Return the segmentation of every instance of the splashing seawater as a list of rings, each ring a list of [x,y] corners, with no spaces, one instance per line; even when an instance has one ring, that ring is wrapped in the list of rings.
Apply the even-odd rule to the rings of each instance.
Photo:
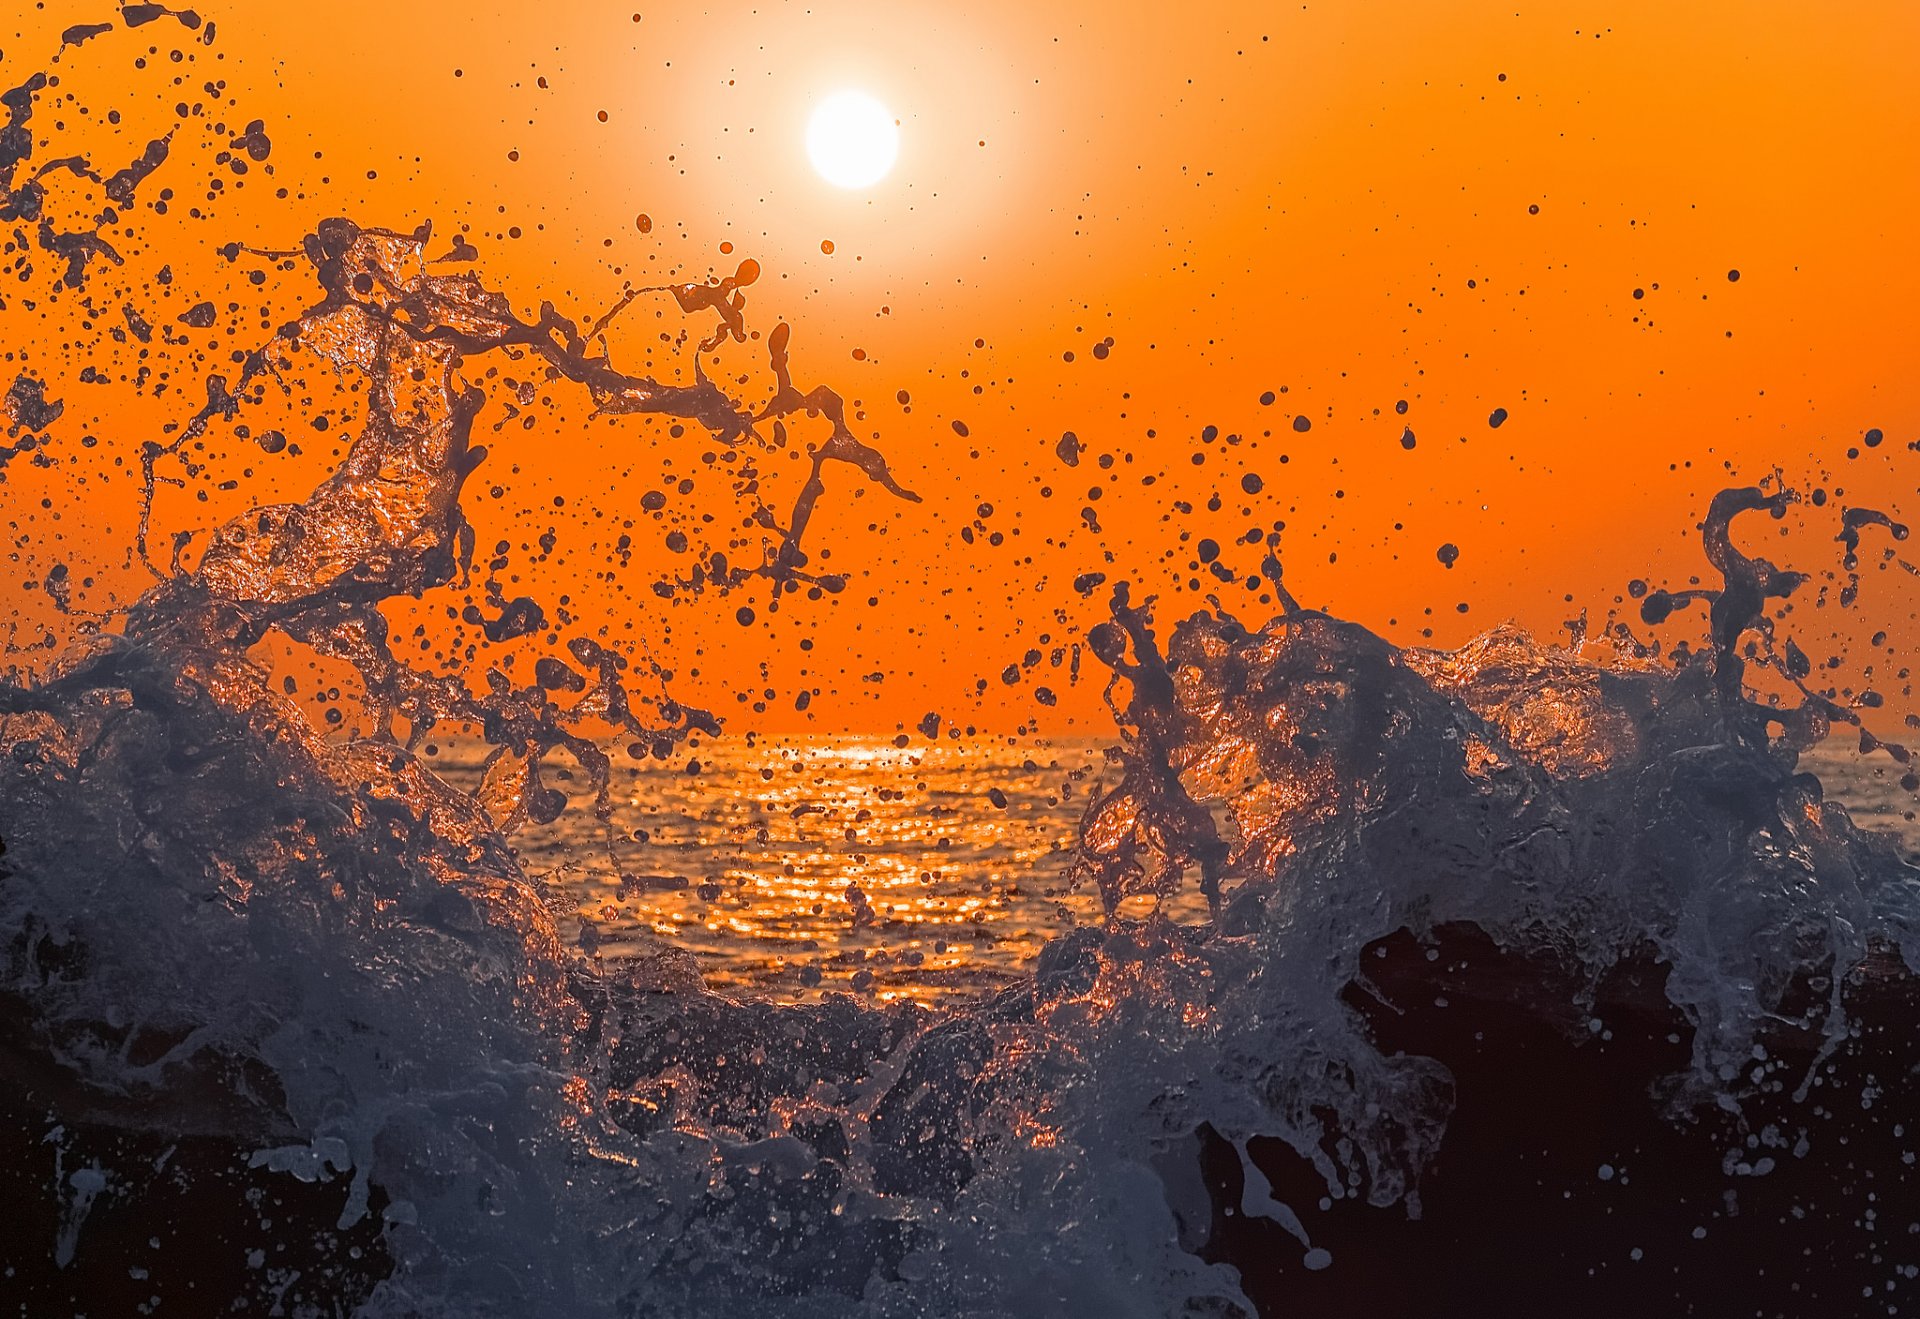
[[[1423,1037],[1395,995],[1459,947],[1514,977],[1495,998],[1603,1048],[1623,977],[1658,974],[1635,1002],[1678,1051],[1637,1083],[1653,1122],[1747,1149],[1725,1177],[1793,1144],[1760,1114],[1821,1104],[1878,991],[1920,963],[1920,878],[1884,838],[1859,831],[1795,757],[1852,713],[1811,692],[1765,610],[1804,579],[1737,548],[1739,519],[1787,509],[1786,489],[1728,490],[1708,510],[1703,546],[1721,587],[1649,597],[1646,616],[1709,600],[1709,644],[1674,658],[1610,641],[1557,648],[1500,628],[1455,651],[1398,649],[1359,625],[1295,605],[1268,564],[1284,613],[1256,628],[1215,609],[1157,633],[1151,605],[1120,583],[1087,645],[1111,669],[1118,779],[1089,804],[1073,859],[1108,915],[1046,944],[1018,985],[962,1010],[737,1001],[710,993],[684,949],[649,940],[618,962],[576,955],[505,838],[566,804],[541,773],[550,752],[572,757],[609,815],[608,728],[639,756],[718,728],[711,715],[628,689],[644,663],[592,637],[567,637],[522,686],[497,669],[431,674],[398,660],[380,604],[467,580],[476,551],[461,505],[494,358],[531,362],[605,411],[680,417],[743,453],[788,445],[787,418],[828,423],[785,524],[753,495],[760,562],[708,557],[685,589],[765,582],[775,599],[846,585],[812,569],[801,542],[833,461],[911,500],[832,391],[792,383],[785,325],[767,335],[772,397],[751,408],[702,375],[678,385],[620,371],[599,334],[648,291],[719,321],[702,348],[743,340],[751,263],[715,283],[633,291],[587,331],[548,304],[527,321],[430,238],[331,219],[281,259],[306,262],[319,300],[205,389],[204,407],[137,456],[144,494],[135,550],[157,582],[40,677],[0,687],[6,1045],[23,1063],[16,1115],[55,1156],[59,1232],[44,1243],[54,1271],[82,1260],[115,1199],[150,1194],[174,1153],[123,1142],[191,1145],[206,1205],[299,1185],[314,1264],[298,1279],[241,1277],[233,1294],[378,1315],[705,1315],[729,1304],[794,1315],[1279,1313],[1292,1288],[1361,1284],[1324,1241],[1350,1205],[1395,1222],[1426,1222],[1458,1118],[1486,1100],[1438,1027]],[[204,434],[301,369],[296,357],[360,379],[365,418],[335,469],[302,501],[257,506],[157,563],[155,495]],[[23,132],[45,78],[6,94],[5,205],[38,225],[72,289],[117,255],[95,229],[58,230]],[[330,740],[272,681],[255,648],[276,635],[359,674],[370,737]],[[489,748],[472,792],[457,791],[415,755],[439,723],[479,727]],[[489,576],[477,624],[492,645],[560,628]],[[1226,1221],[1266,1223],[1291,1253],[1268,1278]],[[1207,920],[1121,913],[1178,894],[1196,871]],[[59,414],[27,380],[8,399],[18,425],[44,431]],[[1756,663],[1800,686],[1799,705],[1763,705],[1748,687]],[[1840,534],[1850,557],[1873,528],[1905,534],[1889,517],[1849,509]],[[131,194],[167,157],[154,149],[102,186]],[[1867,1222],[1891,1270],[1916,1262]],[[1913,1189],[1892,1166],[1881,1173],[1889,1202]],[[1287,1158],[1306,1180],[1280,1196]]]

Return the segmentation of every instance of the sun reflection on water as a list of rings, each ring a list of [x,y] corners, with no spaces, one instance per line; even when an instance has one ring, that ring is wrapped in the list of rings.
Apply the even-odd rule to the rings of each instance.
[[[799,1002],[835,992],[929,1004],[981,997],[1010,983],[1047,940],[1078,923],[1100,921],[1097,895],[1071,891],[1065,875],[1076,826],[1107,765],[1097,743],[1059,742],[1045,749],[973,745],[899,746],[884,738],[833,738],[710,742],[671,762],[631,763],[617,770],[614,816],[606,826],[595,820],[580,781],[556,766],[545,779],[582,797],[552,825],[529,828],[513,840],[526,868],[544,880],[559,909],[573,913],[564,933],[607,959],[645,952],[653,935],[694,952],[713,988]],[[456,744],[439,750],[435,766],[452,781],[478,774],[476,753]]]

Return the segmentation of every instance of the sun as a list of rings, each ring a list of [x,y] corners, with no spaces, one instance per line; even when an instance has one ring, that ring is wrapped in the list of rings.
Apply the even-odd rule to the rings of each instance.
[[[899,134],[896,122],[885,106],[864,92],[849,90],[832,94],[816,106],[809,120],[806,133],[807,154],[817,172],[828,182],[843,189],[860,189],[872,186],[889,173],[898,155]]]

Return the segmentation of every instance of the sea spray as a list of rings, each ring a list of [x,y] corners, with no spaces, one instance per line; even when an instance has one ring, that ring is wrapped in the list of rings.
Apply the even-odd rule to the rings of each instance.
[[[1499,628],[1454,651],[1408,650],[1290,597],[1269,547],[1276,619],[1203,611],[1167,627],[1122,583],[1086,645],[1115,675],[1119,779],[1090,804],[1076,858],[1109,918],[1048,944],[1025,982],[964,1010],[739,1001],[708,992],[689,956],[662,940],[615,961],[578,954],[506,839],[566,804],[541,775],[549,754],[573,759],[604,812],[613,755],[655,755],[716,731],[712,716],[632,686],[648,661],[567,629],[557,609],[510,590],[478,549],[461,497],[487,457],[473,435],[488,410],[517,416],[544,387],[580,389],[598,411],[672,415],[743,455],[789,446],[788,419],[826,422],[788,514],[748,501],[757,555],[707,546],[665,592],[757,588],[773,602],[845,588],[801,547],[833,461],[908,499],[880,451],[853,437],[838,394],[794,385],[784,325],[765,336],[770,401],[750,407],[700,372],[677,385],[618,369],[599,332],[642,296],[715,320],[701,347],[744,339],[751,263],[716,281],[630,290],[599,320],[519,311],[464,265],[467,245],[330,218],[274,260],[314,280],[309,308],[198,381],[191,413],[166,438],[127,443],[145,495],[133,548],[155,583],[0,697],[0,940],[21,1113],[59,1135],[44,1250],[55,1275],[82,1268],[115,1202],[178,1172],[168,1147],[198,1141],[202,1204],[234,1198],[267,1236],[310,1238],[321,1261],[296,1296],[314,1314],[345,1297],[364,1315],[775,1315],[1278,1314],[1290,1288],[1368,1285],[1339,1227],[1349,1209],[1418,1224],[1470,1093],[1436,1013],[1539,1025],[1537,1047],[1604,1049],[1634,1011],[1653,1022],[1656,1069],[1629,1078],[1652,1131],[1693,1130],[1714,1149],[1716,1229],[1784,1163],[1840,1168],[1816,1123],[1759,1116],[1819,1109],[1862,1020],[1852,999],[1920,964],[1920,888],[1889,842],[1861,832],[1794,758],[1850,712],[1805,688],[1794,706],[1756,700],[1753,668],[1804,681],[1765,609],[1805,580],[1737,547],[1736,525],[1792,500],[1778,484],[1724,492],[1707,513],[1703,550],[1723,584],[1647,597],[1653,613],[1708,602],[1707,644],[1673,657],[1611,637],[1563,649]],[[302,375],[341,372],[364,391],[357,433],[305,498],[260,503],[202,536],[162,529],[157,496],[203,459],[196,445]],[[123,263],[101,224],[55,217],[63,194],[24,168],[39,76],[4,97],[7,206],[56,264],[39,276],[76,291]],[[474,645],[472,661],[438,673],[400,661],[382,604],[480,576],[480,602],[446,623]],[[333,736],[275,684],[259,649],[276,638],[356,672],[359,738]],[[416,754],[443,723],[478,727],[490,760],[475,792],[454,789]],[[1829,1270],[1848,1283],[1915,1266],[1904,1222],[1854,1216],[1869,1244]],[[132,197],[182,149],[71,177]],[[27,376],[7,396],[15,426],[45,434],[60,411]],[[530,636],[549,642],[528,683],[481,657]],[[263,1256],[230,1299],[264,1308],[290,1293]],[[1632,1147],[1589,1162],[1608,1188],[1647,1184]],[[1848,556],[1893,521],[1849,512],[1838,537]],[[1210,919],[1181,924],[1164,902],[1197,878]],[[1237,1217],[1286,1247],[1273,1264],[1236,1245]],[[261,1197],[328,1191],[279,1221]],[[1875,1167],[1896,1221],[1903,1175],[1893,1159]],[[250,161],[270,154],[263,127],[234,137]],[[1845,1094],[1865,1112],[1898,1073]],[[130,303],[120,321],[136,339],[154,317]],[[47,579],[53,608],[74,609],[70,581]],[[190,328],[220,319],[211,299],[181,314]],[[1532,1114],[1525,1092],[1501,1097],[1516,1124]],[[1468,963],[1507,975],[1490,994]]]

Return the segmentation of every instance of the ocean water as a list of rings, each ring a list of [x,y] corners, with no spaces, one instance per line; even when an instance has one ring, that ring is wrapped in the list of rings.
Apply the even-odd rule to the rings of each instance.
[[[1096,891],[1072,883],[1073,846],[1085,804],[1116,776],[1101,744],[1086,742],[1006,745],[915,742],[900,748],[891,737],[840,736],[792,740],[718,738],[689,748],[671,760],[621,764],[614,772],[611,818],[596,820],[587,790],[552,824],[525,828],[514,840],[519,863],[553,895],[563,936],[603,958],[619,958],[662,938],[695,954],[706,983],[721,991],[787,1002],[817,1001],[825,993],[855,993],[879,1004],[903,997],[929,1006],[972,1003],[1021,979],[1046,940],[1104,917]],[[451,784],[477,789],[484,750],[454,743],[428,760]],[[562,790],[581,785],[564,768],[542,780]]]
[[[1861,755],[1853,738],[1838,738],[1811,749],[1802,759],[1801,765],[1819,778],[1830,798],[1843,804],[1859,826],[1889,836],[1909,863],[1920,863],[1920,796],[1900,782],[1907,771],[1895,761]]]
[[[517,858],[555,906],[562,937],[602,959],[651,954],[660,939],[694,954],[705,982],[720,993],[795,1003],[847,992],[879,1005],[899,998],[949,1010],[977,1002],[1030,976],[1034,959],[1048,940],[1106,919],[1097,891],[1073,876],[1074,848],[1086,806],[1119,777],[1107,741],[1059,740],[1006,744],[913,741],[901,748],[892,736],[842,736],[793,739],[715,739],[669,762],[650,760],[616,769],[611,819],[599,821],[577,776],[563,763],[543,780],[570,794],[570,809],[548,825],[527,827],[514,838]],[[1803,762],[1861,825],[1896,838],[1907,860],[1920,863],[1920,822],[1897,763],[1861,756],[1853,739],[1836,738],[1807,752]],[[479,787],[485,744],[447,742],[426,758],[446,781],[469,792]],[[1208,916],[1195,884],[1185,884],[1158,908],[1165,918],[1192,926]],[[1137,917],[1154,904],[1136,897],[1122,912]]]
[[[671,698],[668,665],[517,587],[511,541],[482,554],[463,501],[490,456],[475,421],[569,395],[608,416],[661,415],[735,460],[721,518],[660,505],[694,565],[653,598],[720,592],[806,608],[850,588],[818,561],[808,525],[833,476],[907,508],[915,499],[830,387],[795,383],[784,323],[752,339],[741,291],[759,270],[642,291],[704,338],[766,355],[758,393],[624,365],[550,302],[533,314],[487,284],[467,243],[291,211],[297,248],[223,255],[301,290],[290,320],[194,301],[178,323],[252,345],[211,359],[196,339],[152,332],[171,282],[117,258],[146,180],[195,146],[230,178],[273,157],[263,124],[187,124],[109,175],[52,143],[95,112],[78,102],[23,126],[56,85],[43,71],[6,93],[0,185],[52,268],[15,263],[73,328],[61,351],[160,357],[196,384],[170,430],[84,437],[140,499],[120,552],[149,575],[108,613],[80,612],[65,563],[35,585],[58,630],[19,614],[0,713],[0,1315],[255,1314],[395,1319],[665,1319],[670,1316],[1227,1319],[1306,1314],[1899,1314],[1920,1271],[1920,890],[1912,756],[1870,701],[1818,690],[1786,603],[1855,608],[1863,569],[1904,567],[1905,524],[1769,477],[1713,495],[1698,525],[1701,585],[1643,595],[1641,621],[1677,634],[1656,647],[1623,621],[1564,645],[1499,625],[1451,650],[1406,648],[1289,593],[1277,523],[1258,573],[1277,613],[1173,612],[1088,568],[1107,615],[1074,640],[1113,702],[1111,743],[967,740],[751,737]],[[167,525],[161,494],[209,484],[210,449],[292,451],[258,413],[339,388],[360,398],[336,458],[305,493],[219,481],[238,512],[204,534]],[[52,472],[81,510],[88,485],[53,458],[66,404],[25,371],[8,391],[3,499],[20,471]],[[1778,565],[1745,547],[1792,517],[1838,562]],[[342,678],[321,713],[269,659],[277,645]],[[808,478],[784,514],[765,505],[755,466],[785,452]],[[120,21],[210,46],[200,15],[136,5]],[[61,58],[110,49],[112,23],[65,33]]]

